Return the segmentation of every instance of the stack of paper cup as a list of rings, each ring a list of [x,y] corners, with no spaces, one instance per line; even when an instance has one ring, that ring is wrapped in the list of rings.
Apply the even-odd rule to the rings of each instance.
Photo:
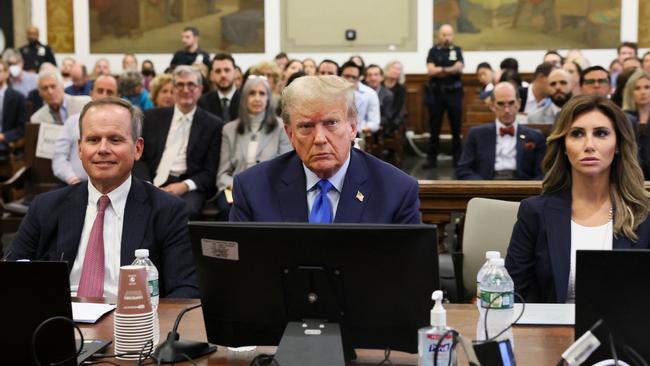
[[[144,349],[143,355],[149,353],[153,348],[155,339],[154,334],[155,312],[151,305],[147,282],[146,268],[142,266],[122,266],[120,270],[117,305],[114,315],[114,341],[115,351],[121,359],[138,359],[140,352]]]

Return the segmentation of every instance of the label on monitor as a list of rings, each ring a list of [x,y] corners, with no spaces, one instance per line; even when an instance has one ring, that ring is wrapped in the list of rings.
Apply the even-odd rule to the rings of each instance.
[[[203,238],[201,239],[202,251],[203,256],[227,260],[239,261],[239,256],[238,243],[236,242],[214,240]]]

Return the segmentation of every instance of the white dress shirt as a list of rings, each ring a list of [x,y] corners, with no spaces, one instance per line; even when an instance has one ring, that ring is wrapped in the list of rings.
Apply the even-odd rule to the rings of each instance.
[[[347,172],[350,160],[350,152],[347,159],[345,162],[334,175],[328,178],[333,187],[328,193],[328,198],[332,207],[332,220],[336,217],[337,208],[345,178],[346,172]],[[317,184],[321,179],[303,163],[306,179],[306,185],[308,209],[308,214],[311,213],[312,208],[315,201],[320,192]]]
[[[233,83],[233,85],[230,90],[226,93],[222,93],[221,90],[217,89],[217,92],[219,97],[219,101],[220,101],[224,98],[228,99],[228,107],[230,107],[230,103],[232,102],[232,99],[237,89],[236,88]],[[227,122],[229,121],[224,121]]]
[[[165,150],[173,144],[177,131],[181,134],[182,143],[179,152],[171,166],[170,175],[181,176],[187,171],[187,150],[192,122],[196,111],[196,107],[186,114],[183,114],[175,105],[172,121],[165,145]],[[182,181],[187,184],[190,191],[196,190],[197,186],[195,182],[189,179]],[[181,122],[182,117],[186,117],[185,122]]]
[[[132,182],[132,178],[130,176],[126,181],[108,194],[110,202],[105,211],[103,232],[105,263],[104,282],[104,297],[116,297],[119,278],[119,270],[121,263],[121,246],[125,206]],[[98,202],[102,194],[88,180],[88,201],[83,228],[77,254],[70,275],[71,290],[74,296],[77,291],[83,267],[87,247],[91,232],[98,210]]]
[[[571,303],[575,302],[575,285],[576,263],[576,250],[612,250],[613,246],[613,224],[611,219],[604,225],[592,227],[588,227],[575,223],[572,219],[571,224],[571,247],[570,270],[567,297],[567,302]]]
[[[510,170],[516,170],[516,153],[517,131],[517,121],[513,122],[511,126],[515,129],[514,136],[506,135],[500,136],[499,128],[506,128],[506,126],[498,120],[496,120],[496,141],[495,164],[494,169],[495,171]]]
[[[80,114],[74,114],[66,120],[60,134],[55,143],[54,152],[52,160],[52,168],[55,176],[65,182],[74,175],[82,180],[87,180],[88,176],[80,161],[78,141],[80,137],[79,124],[79,120]]]
[[[527,88],[527,97],[525,106],[524,111],[525,114],[528,114],[544,106],[551,101],[547,96],[538,102],[537,101],[533,92],[533,88],[532,85]]]
[[[367,125],[373,133],[380,129],[380,104],[378,95],[376,91],[361,82],[358,82],[357,90],[355,90],[355,100],[358,114],[357,123],[357,128],[360,132]]]

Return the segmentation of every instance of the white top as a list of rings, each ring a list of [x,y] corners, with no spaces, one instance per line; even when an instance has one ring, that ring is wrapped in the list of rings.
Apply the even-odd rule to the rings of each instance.
[[[328,198],[332,207],[332,219],[334,220],[336,216],[337,208],[345,178],[346,172],[347,172],[350,160],[350,154],[346,161],[333,176],[327,178],[333,187],[328,193]],[[311,212],[313,205],[320,191],[318,188],[317,183],[321,180],[318,176],[303,164],[306,177],[306,184],[308,208],[308,214]]]
[[[66,120],[60,134],[55,143],[54,153],[52,159],[52,168],[55,176],[65,182],[74,175],[82,180],[87,180],[88,176],[81,162],[79,155],[79,148],[78,141],[80,137],[79,122],[80,114],[74,114]]]
[[[578,224],[571,220],[571,249],[570,270],[567,297],[567,303],[571,303],[575,302],[575,285],[576,263],[576,250],[612,250],[613,242],[613,228],[612,219],[605,224],[600,226],[589,227]]]
[[[537,101],[533,92],[533,87],[531,83],[527,90],[527,97],[524,109],[524,113],[529,114],[534,111],[546,105],[550,101],[548,97],[544,98],[538,102]]]
[[[357,88],[355,91],[355,101],[357,108],[358,115],[357,120],[357,128],[360,132],[367,125],[373,133],[380,129],[380,104],[378,95],[375,90],[360,82],[358,82]]]
[[[495,162],[494,171],[511,170],[516,170],[516,159],[517,127],[517,123],[516,121],[511,125],[515,130],[514,136],[507,135],[501,136],[499,132],[500,128],[505,128],[506,126],[498,120],[496,120],[496,143]]]
[[[246,160],[247,167],[251,167],[257,163],[257,152],[259,144],[259,140],[261,137],[259,133],[260,128],[263,120],[265,116],[264,112],[257,115],[250,115],[250,128],[251,132],[250,139],[248,143],[247,153]]]
[[[104,284],[104,297],[116,297],[119,277],[119,272],[121,257],[121,246],[125,206],[133,178],[129,177],[126,181],[108,194],[110,202],[105,211],[103,232],[105,263]],[[70,275],[71,290],[75,297],[80,279],[89,238],[98,210],[98,202],[102,194],[88,180],[88,201],[83,228],[77,254]]]
[[[176,139],[181,139],[182,142],[177,155],[170,168],[170,174],[178,176],[184,174],[187,170],[187,150],[192,122],[196,111],[196,105],[189,113],[184,114],[175,106],[169,132],[166,140],[165,149],[170,148],[174,143]],[[183,180],[188,186],[188,191],[194,191],[197,187],[196,183],[190,179]]]

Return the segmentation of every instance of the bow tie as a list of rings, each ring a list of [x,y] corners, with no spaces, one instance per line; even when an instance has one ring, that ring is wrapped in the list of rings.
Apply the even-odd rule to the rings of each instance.
[[[499,132],[500,136],[508,135],[513,136],[514,136],[515,132],[515,130],[513,126],[508,126],[510,127],[501,127],[499,128]]]

